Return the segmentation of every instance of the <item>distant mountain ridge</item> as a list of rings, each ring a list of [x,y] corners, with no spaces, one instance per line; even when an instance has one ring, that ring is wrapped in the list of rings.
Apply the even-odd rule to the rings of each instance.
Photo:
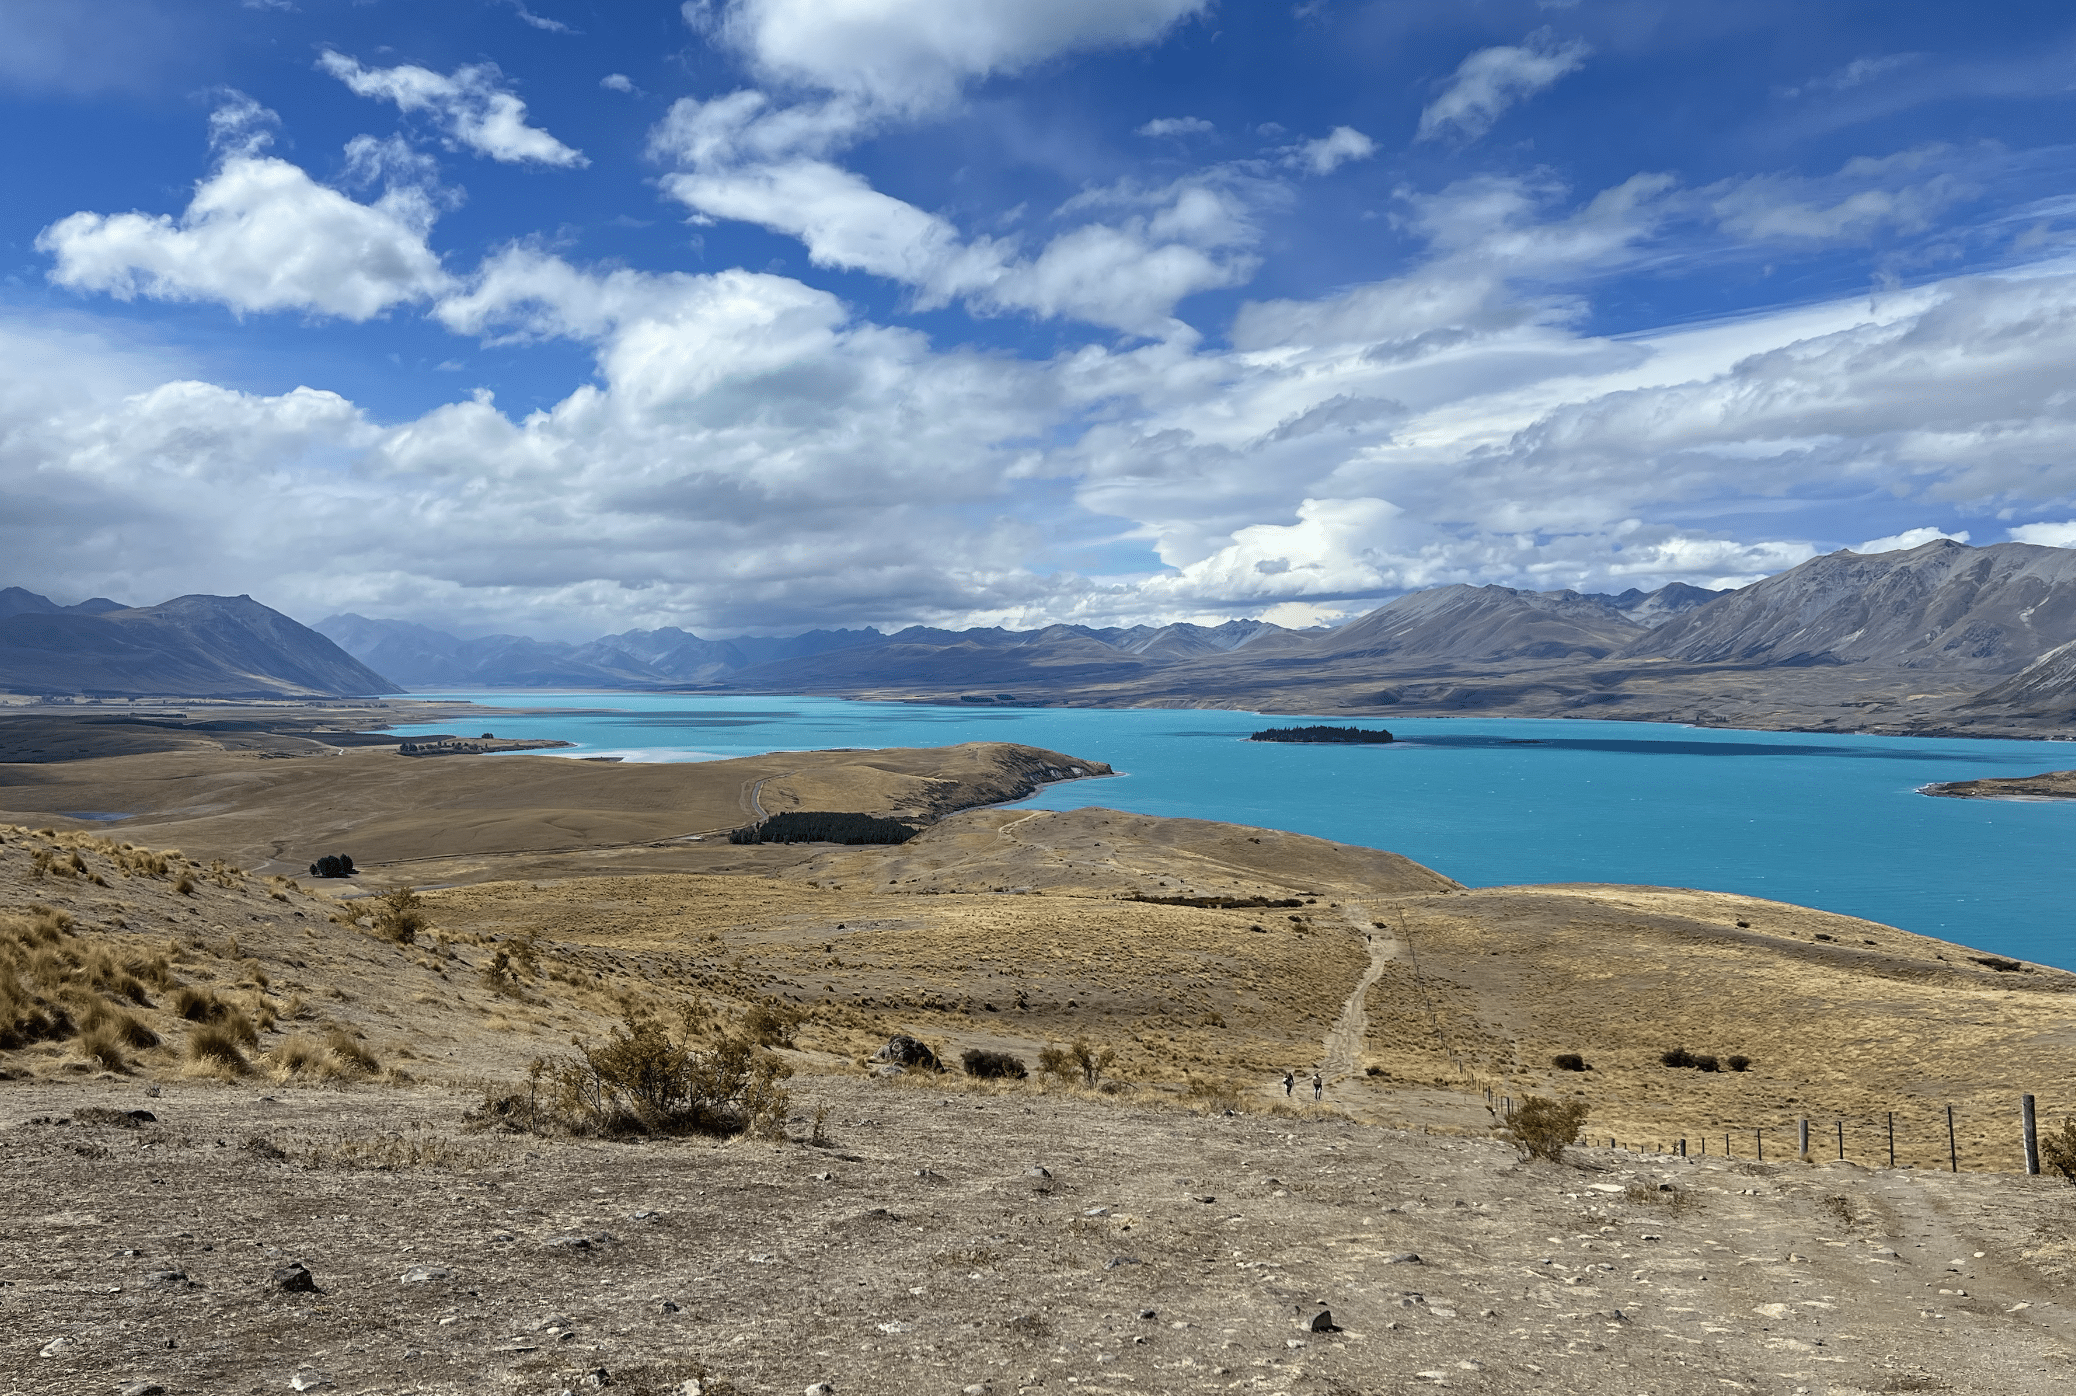
[[[325,617],[313,626],[363,662],[411,688],[546,687],[662,688],[730,681],[741,675],[759,675],[781,683],[789,673],[834,682],[905,668],[928,670],[946,682],[996,683],[1037,666],[1053,681],[1066,669],[1110,664],[1130,673],[1195,657],[1228,653],[1266,637],[1305,634],[1261,621],[1230,621],[1212,628],[1190,624],[1102,628],[1059,625],[1022,633],[992,626],[955,632],[916,625],[888,635],[876,629],[811,631],[797,636],[706,640],[676,627],[630,631],[576,644],[500,634],[468,641],[412,622],[372,619],[349,613]]]
[[[56,696],[265,698],[371,696],[398,691],[398,686],[354,658],[329,639],[248,597],[187,595],[148,607],[127,607],[100,599],[65,608],[17,587],[0,593],[10,610],[0,618],[0,691]]]

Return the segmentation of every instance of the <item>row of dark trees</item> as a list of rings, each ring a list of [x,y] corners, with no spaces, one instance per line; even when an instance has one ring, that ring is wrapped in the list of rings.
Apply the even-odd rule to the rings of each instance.
[[[1319,725],[1265,729],[1250,734],[1249,741],[1319,744],[1386,744],[1395,741],[1393,734],[1384,729],[1365,729]]]
[[[901,844],[914,837],[918,830],[903,822],[859,813],[800,811],[772,815],[756,823],[732,831],[729,837],[732,844],[827,842],[843,844]]]

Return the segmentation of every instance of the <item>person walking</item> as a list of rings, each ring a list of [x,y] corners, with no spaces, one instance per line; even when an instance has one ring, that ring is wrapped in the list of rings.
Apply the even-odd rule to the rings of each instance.
[[[1323,1078],[1319,1071],[1315,1070],[1312,1081],[1315,1102],[1319,1102],[1322,1098],[1323,1088]]]
[[[1294,1073],[1290,1071],[1286,1071],[1283,1080],[1287,1099],[1291,1096],[1293,1092],[1295,1082]]]

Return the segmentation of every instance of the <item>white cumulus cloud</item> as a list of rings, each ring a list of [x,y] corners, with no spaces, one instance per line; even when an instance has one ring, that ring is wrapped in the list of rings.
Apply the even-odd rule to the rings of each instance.
[[[1212,122],[1197,117],[1153,118],[1136,129],[1135,134],[1147,137],[1178,137],[1212,133],[1216,129]]]
[[[425,188],[399,184],[368,205],[314,181],[299,167],[266,155],[230,154],[199,185],[182,215],[74,213],[42,230],[35,246],[55,259],[49,278],[59,285],[118,297],[218,301],[238,311],[300,310],[362,322],[396,305],[437,296],[449,281],[426,239],[438,211]],[[253,123],[245,119],[222,128],[236,133],[249,133]],[[249,134],[240,134],[233,144],[251,150]]]
[[[2066,548],[2076,548],[2076,520],[2060,522],[2041,522],[2013,527],[2007,530],[2008,537],[2013,541],[2035,545]]]
[[[1348,126],[1335,127],[1326,137],[1301,143],[1286,154],[1286,162],[1301,167],[1316,175],[1324,176],[1348,161],[1371,158],[1377,148],[1371,138]]]
[[[1558,43],[1548,28],[1532,33],[1518,46],[1498,46],[1476,51],[1464,59],[1441,94],[1422,111],[1416,139],[1429,140],[1448,137],[1471,142],[1485,134],[1507,109],[1555,84],[1562,77],[1580,68],[1593,50],[1581,40]]]
[[[588,158],[542,129],[526,124],[527,106],[505,86],[500,69],[489,63],[463,66],[448,76],[412,64],[371,70],[343,54],[327,49],[319,58],[318,68],[345,83],[356,95],[394,102],[403,113],[428,113],[456,144],[504,163],[536,163],[565,168],[588,165]]]
[[[1929,526],[1922,526],[1891,535],[1864,541],[1851,550],[1861,554],[1877,554],[1914,549],[1935,540],[1946,539],[1966,544],[1972,535],[1966,530],[1952,532]]]
[[[1012,74],[1063,54],[1152,43],[1182,19],[1209,9],[1210,0],[733,0],[721,6],[690,0],[683,8],[688,21],[742,52],[767,80],[845,94],[894,110],[918,111],[949,101],[966,82],[997,74]]]

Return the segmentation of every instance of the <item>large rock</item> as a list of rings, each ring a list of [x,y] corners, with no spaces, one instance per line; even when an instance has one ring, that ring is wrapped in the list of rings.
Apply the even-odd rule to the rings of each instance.
[[[907,1034],[896,1034],[875,1055],[874,1060],[890,1063],[905,1068],[941,1069],[937,1056],[927,1044]]]

